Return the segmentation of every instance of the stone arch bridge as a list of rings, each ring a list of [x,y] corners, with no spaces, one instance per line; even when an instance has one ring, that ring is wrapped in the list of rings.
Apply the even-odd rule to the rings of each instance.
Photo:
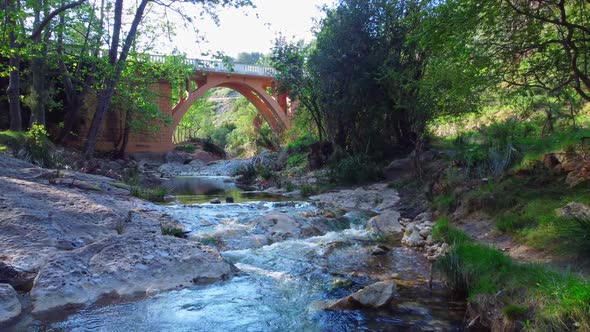
[[[244,64],[229,64],[219,61],[191,59],[186,59],[185,63],[194,69],[193,75],[186,81],[178,100],[172,100],[172,86],[165,78],[150,87],[157,97],[156,102],[161,113],[171,119],[171,123],[166,124],[162,123],[157,124],[161,130],[154,132],[135,132],[130,135],[126,150],[128,154],[144,153],[155,154],[162,154],[174,149],[173,137],[177,127],[183,117],[191,106],[208,91],[214,88],[223,87],[237,91],[253,104],[259,113],[252,126],[259,126],[262,119],[266,121],[274,131],[279,133],[290,127],[295,104],[290,101],[285,93],[277,93],[277,83],[275,79],[275,71],[270,67]],[[119,112],[110,112],[107,116],[97,143],[97,150],[110,151],[116,148],[120,144],[124,120],[120,118]],[[150,56],[152,62],[166,62],[166,56]],[[81,133],[85,134],[86,129],[83,122]]]

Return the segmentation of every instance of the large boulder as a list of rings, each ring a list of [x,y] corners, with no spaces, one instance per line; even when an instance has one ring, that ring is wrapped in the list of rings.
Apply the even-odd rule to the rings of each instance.
[[[183,154],[177,151],[170,151],[166,153],[165,158],[166,163],[175,163],[184,164],[186,158],[185,157]]]
[[[315,200],[321,203],[336,206],[340,208],[349,209],[380,211],[391,209],[399,202],[399,197],[397,191],[394,189],[387,187],[387,184],[378,183],[369,186],[356,188],[351,190],[344,190],[326,193],[310,197],[310,199]]]
[[[271,212],[252,222],[254,226],[254,233],[267,235],[271,240],[273,242],[283,241],[289,238],[299,238],[302,232],[301,225],[296,219],[283,213],[277,212]]]
[[[196,243],[168,236],[156,235],[146,236],[131,235],[127,236],[113,236],[51,259],[39,272],[32,289],[33,313],[41,313],[57,309],[92,303],[105,296],[130,296],[155,292],[188,285],[194,282],[216,280],[232,274],[232,267],[215,251],[207,247],[201,247]]]
[[[388,210],[381,214],[376,216],[368,220],[367,225],[368,230],[379,236],[389,237],[393,237],[397,238],[402,236],[403,230],[403,226],[399,223],[400,216],[400,212],[393,210]]]
[[[395,282],[390,280],[378,282],[363,288],[350,296],[345,297],[337,301],[327,308],[334,310],[349,310],[358,307],[362,307],[376,309],[384,306],[391,302],[397,295],[397,288]]]
[[[18,299],[16,291],[10,285],[6,284],[0,284],[0,325],[7,323],[20,315],[22,310],[22,306],[20,300]]]

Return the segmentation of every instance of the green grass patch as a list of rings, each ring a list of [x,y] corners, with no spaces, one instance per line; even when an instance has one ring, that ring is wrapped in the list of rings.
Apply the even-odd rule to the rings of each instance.
[[[582,277],[568,273],[559,273],[541,265],[517,263],[496,249],[464,239],[467,235],[458,235],[460,231],[448,225],[448,221],[443,220],[438,222],[432,234],[455,243],[447,254],[437,261],[435,267],[444,274],[447,284],[456,294],[465,296],[470,301],[474,302],[483,297],[495,297],[499,303],[504,303],[503,312],[505,319],[514,320],[528,319],[528,325],[532,330],[545,331],[570,330],[590,330],[590,284]]]
[[[450,220],[448,216],[442,216],[437,220],[435,225],[432,230],[433,239],[450,244],[466,243],[471,241],[471,238],[465,233],[451,226],[450,225]]]
[[[140,187],[131,187],[131,195],[139,198],[153,202],[164,202],[164,198],[167,194],[167,189],[163,187],[156,188],[152,189]]]

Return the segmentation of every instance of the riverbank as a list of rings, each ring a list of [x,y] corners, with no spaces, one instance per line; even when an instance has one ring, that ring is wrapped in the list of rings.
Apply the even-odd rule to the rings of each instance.
[[[587,205],[588,191],[587,185],[570,185],[572,177],[580,178],[585,160],[572,154],[558,162],[554,154],[547,155],[544,162],[531,162],[508,172],[501,177],[480,178],[469,173],[469,169],[456,155],[457,151],[447,151],[434,158],[426,157],[422,164],[422,177],[408,170],[399,160],[391,164],[391,185],[399,190],[405,206],[411,211],[417,206],[426,206],[433,214],[436,224],[433,230],[433,237],[450,245],[449,253],[437,261],[435,267],[456,295],[467,299],[469,307],[466,316],[466,325],[485,329],[516,331],[524,329],[543,330],[587,330],[590,319],[590,286],[588,282],[587,239],[584,235],[590,209]]]

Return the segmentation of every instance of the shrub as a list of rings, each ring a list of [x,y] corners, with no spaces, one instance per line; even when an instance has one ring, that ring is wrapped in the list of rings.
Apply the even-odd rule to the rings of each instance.
[[[0,143],[9,147],[14,151],[17,158],[22,159],[40,166],[47,167],[63,167],[63,161],[60,155],[54,151],[51,141],[50,141],[48,133],[43,125],[33,124],[29,130],[25,132],[4,131],[0,133]]]
[[[301,195],[307,197],[313,195],[317,193],[317,188],[314,187],[310,185],[303,185],[300,187],[300,191]]]
[[[383,178],[384,175],[382,167],[373,161],[365,154],[356,154],[358,155],[347,156],[338,160],[337,157],[329,163],[328,176],[331,182],[343,184],[360,184],[372,181],[376,181]]]
[[[270,167],[262,164],[258,164],[255,168],[256,174],[262,178],[262,179],[269,180],[274,178],[275,174]]]
[[[128,168],[124,169],[121,175],[122,177],[122,181],[126,184],[130,185],[131,186],[138,186],[140,182],[140,172],[138,168],[136,167],[132,167],[134,168]]]
[[[435,196],[431,203],[431,207],[435,209],[444,213],[450,212],[453,207],[455,203],[455,199],[453,195],[445,194]]]
[[[307,161],[308,156],[307,155],[303,155],[300,153],[296,153],[296,154],[289,156],[286,163],[287,167],[291,168],[299,166],[305,164]]]
[[[183,145],[177,146],[176,149],[182,151],[189,153],[194,153],[196,150],[196,146],[192,144],[185,144]]]
[[[309,149],[311,145],[317,142],[317,139],[309,135],[305,135],[298,138],[287,145],[287,151],[290,153],[300,153],[309,152]]]

